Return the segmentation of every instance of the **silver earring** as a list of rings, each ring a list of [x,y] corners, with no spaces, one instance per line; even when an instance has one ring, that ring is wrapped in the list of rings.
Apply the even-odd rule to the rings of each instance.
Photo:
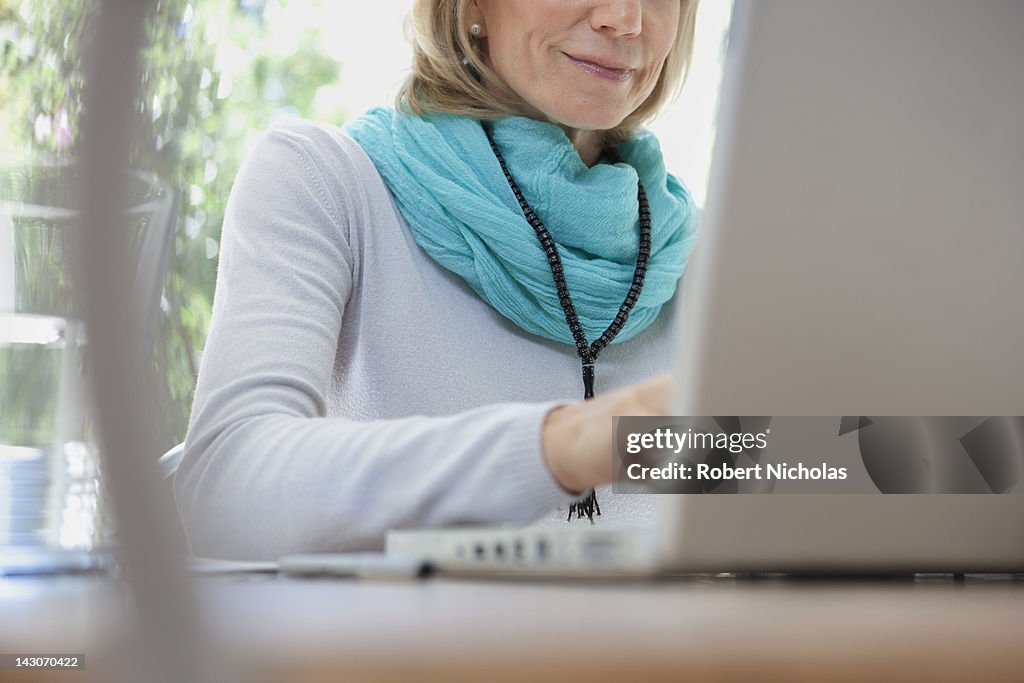
[[[470,33],[474,36],[479,36],[482,30],[482,28],[479,24],[475,23],[470,26]]]

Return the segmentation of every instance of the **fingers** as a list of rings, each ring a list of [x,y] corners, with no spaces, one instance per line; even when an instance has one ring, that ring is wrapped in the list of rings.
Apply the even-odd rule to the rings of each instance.
[[[625,416],[659,416],[667,414],[671,387],[671,375],[662,374],[628,387],[624,402],[620,402],[614,415]]]
[[[667,415],[668,404],[671,388],[671,374],[662,374],[652,378],[637,387],[638,399],[638,415]]]

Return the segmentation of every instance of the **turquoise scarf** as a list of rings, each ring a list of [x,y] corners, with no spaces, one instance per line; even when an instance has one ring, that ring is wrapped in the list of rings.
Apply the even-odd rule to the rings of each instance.
[[[673,294],[696,240],[696,209],[684,184],[666,172],[657,138],[645,131],[617,149],[627,164],[600,164],[587,168],[561,127],[524,117],[509,117],[492,122],[493,135],[515,180],[556,241],[575,308],[588,340],[592,342],[610,325],[630,287],[638,251],[637,173],[642,177],[652,214],[652,251],[641,296],[615,342],[628,340],[646,328]],[[525,330],[552,340],[573,345],[543,248],[523,214],[501,170],[478,120],[464,116],[438,115],[421,118],[378,107],[345,127],[367,153],[396,199],[417,243],[441,266],[458,275],[491,306]]]

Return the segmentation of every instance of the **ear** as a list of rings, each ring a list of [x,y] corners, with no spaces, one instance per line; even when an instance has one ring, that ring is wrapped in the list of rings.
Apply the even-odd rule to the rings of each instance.
[[[471,0],[467,4],[465,10],[463,31],[473,39],[479,39],[487,36],[487,27],[484,8],[481,5],[481,0]],[[471,29],[475,25],[480,27],[479,32],[473,34]]]

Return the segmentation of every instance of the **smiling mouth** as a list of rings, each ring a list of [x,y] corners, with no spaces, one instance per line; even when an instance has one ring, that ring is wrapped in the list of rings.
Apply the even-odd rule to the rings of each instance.
[[[625,81],[631,77],[635,69],[614,64],[608,64],[595,61],[591,58],[578,57],[562,52],[566,57],[581,69],[592,75],[606,80],[617,81]]]

